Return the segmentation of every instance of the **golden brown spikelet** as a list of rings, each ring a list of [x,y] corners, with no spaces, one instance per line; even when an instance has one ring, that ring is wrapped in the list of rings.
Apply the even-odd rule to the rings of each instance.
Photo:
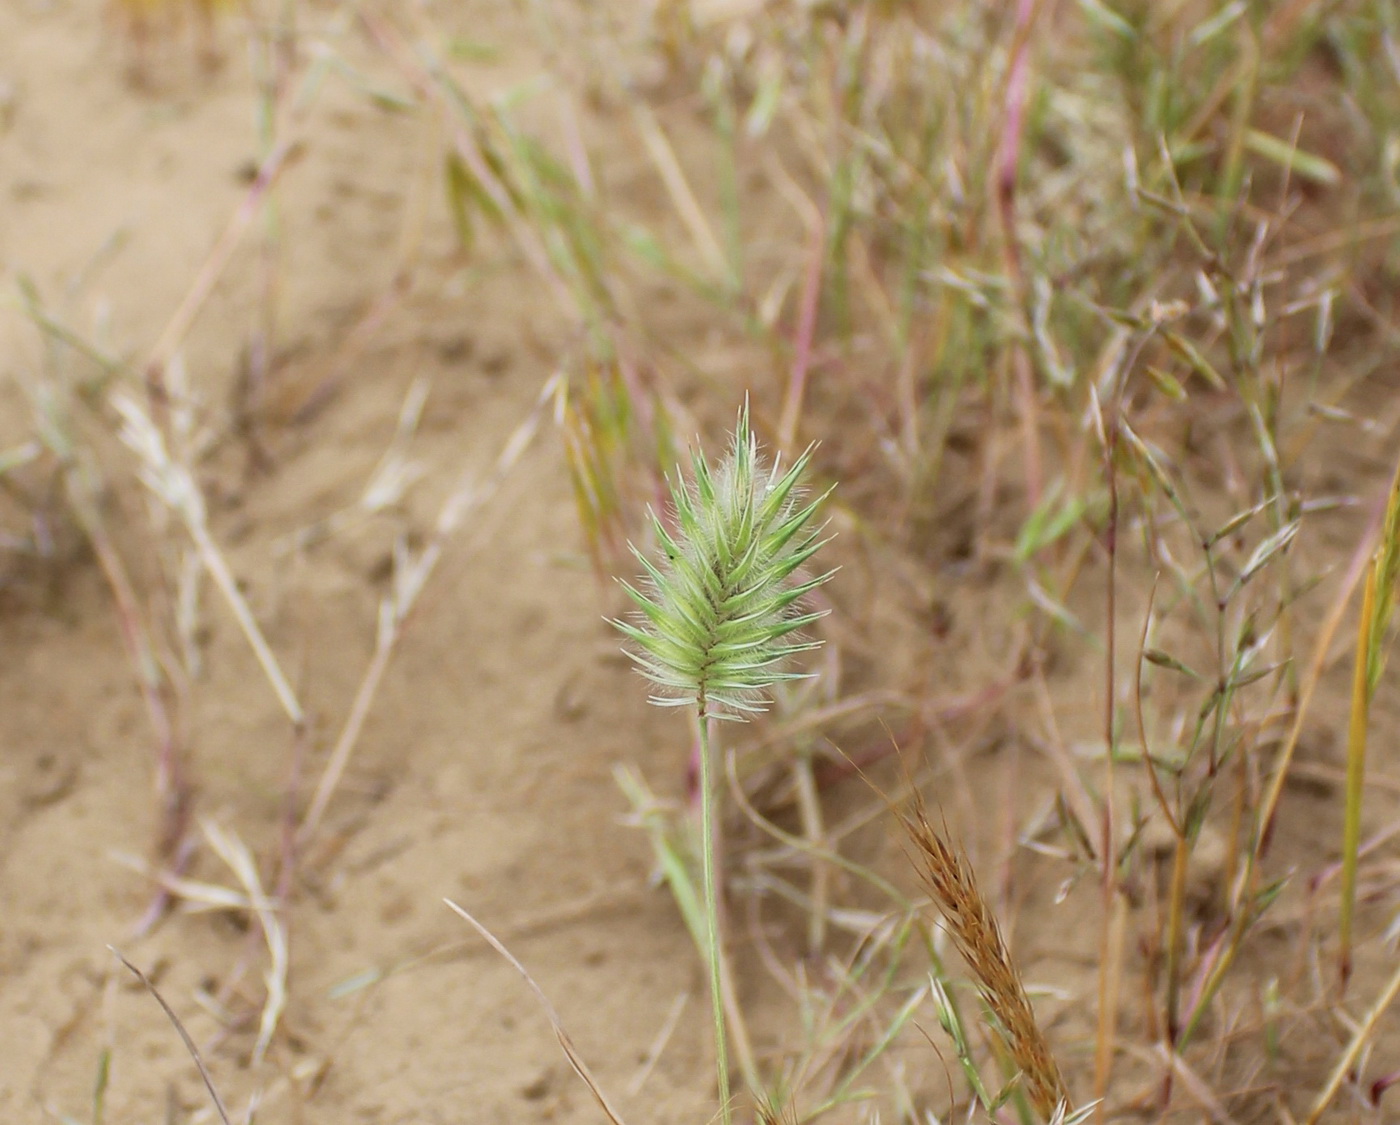
[[[1049,1121],[1061,1105],[1069,1102],[1066,1085],[1038,1022],[989,902],[980,893],[971,865],[965,853],[929,821],[923,801],[916,793],[910,811],[900,817],[915,848],[916,863],[930,896],[942,914],[950,936],[975,977],[979,991],[1001,1025],[1009,1051],[1021,1071],[1031,1102],[1044,1118]]]

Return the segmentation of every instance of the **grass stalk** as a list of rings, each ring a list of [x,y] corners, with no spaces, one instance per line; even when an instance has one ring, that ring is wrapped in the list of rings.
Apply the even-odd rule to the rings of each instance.
[[[729,1125],[732,1115],[725,1005],[724,955],[721,939],[721,906],[717,874],[718,828],[714,811],[716,795],[713,749],[710,733],[711,721],[705,717],[704,697],[699,701],[701,857],[705,923],[706,955],[716,1053],[716,1075],[722,1122]]]
[[[173,456],[155,422],[135,399],[124,394],[114,398],[114,406],[123,421],[122,439],[139,459],[142,479],[151,492],[181,519],[206,570],[225,600],[281,706],[294,727],[301,728],[306,714],[246,601],[233,574],[208,527],[206,505],[191,468]]]
[[[1117,1011],[1110,1008],[1111,984],[1109,977],[1112,922],[1117,894],[1116,811],[1115,807],[1116,703],[1117,562],[1120,506],[1117,456],[1123,429],[1123,398],[1128,368],[1118,378],[1109,407],[1108,419],[1096,399],[1094,419],[1101,448],[1109,502],[1104,531],[1106,560],[1105,595],[1105,658],[1104,741],[1106,756],[1100,843],[1100,891],[1098,1004],[1094,1069],[1094,1120],[1104,1121],[1104,1102],[1110,1083],[1114,1057],[1111,1045],[1117,1038]]]
[[[1374,560],[1367,571],[1358,628],[1349,720],[1348,725],[1342,855],[1338,969],[1341,987],[1344,991],[1351,977],[1357,876],[1361,833],[1361,808],[1364,783],[1369,703],[1366,674],[1366,656],[1369,650],[1376,598],[1377,567]]]
[[[1400,993],[1400,969],[1396,969],[1357,1027],[1350,1042],[1334,1067],[1305,1120],[1304,1125],[1316,1125],[1348,1077],[1353,1075],[1356,1064],[1361,1052],[1374,1034],[1381,1018]]]
[[[1358,628],[1348,730],[1346,782],[1339,929],[1339,976],[1344,990],[1351,976],[1357,876],[1361,843],[1361,805],[1363,795],[1370,705],[1384,666],[1384,645],[1400,578],[1400,470],[1398,466],[1389,491],[1377,549],[1367,569]]]
[[[446,905],[473,928],[522,978],[536,998],[550,1023],[558,1042],[573,1070],[589,1089],[605,1116],[615,1125],[625,1125],[622,1116],[613,1106],[565,1029],[562,1021],[555,1008],[533,977],[497,937],[462,907],[450,900],[445,900]]]
[[[222,1125],[231,1125],[229,1114],[198,1049],[188,1031],[147,974],[143,972],[114,947],[108,945],[109,950],[140,982],[157,1002],[175,1028],[198,1071]]]
[[[1302,681],[1292,724],[1276,761],[1259,807],[1255,842],[1250,851],[1250,857],[1261,858],[1268,852],[1277,823],[1277,812],[1311,704],[1328,664],[1328,657],[1349,603],[1358,583],[1362,581],[1369,565],[1366,548],[1355,552],[1342,579],[1340,587],[1318,633],[1306,676]]]

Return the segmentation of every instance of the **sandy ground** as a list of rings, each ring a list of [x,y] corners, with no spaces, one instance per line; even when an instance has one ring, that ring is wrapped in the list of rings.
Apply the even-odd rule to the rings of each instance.
[[[276,186],[276,352],[250,428],[241,429],[265,269],[256,229],[242,237],[179,344],[201,420],[217,438],[199,464],[214,536],[310,718],[299,739],[217,590],[202,584],[196,626],[198,672],[177,678],[167,702],[194,791],[190,879],[236,885],[197,824],[222,828],[274,871],[288,774],[301,762],[303,792],[320,773],[374,652],[376,614],[399,539],[420,551],[464,472],[486,482],[510,435],[534,417],[541,431],[448,544],[398,647],[316,844],[299,870],[289,912],[291,1001],[265,1060],[251,1064],[267,956],[244,912],[177,910],[138,936],[155,888],[132,864],[151,856],[160,827],[153,785],[158,737],[142,702],[108,583],[77,535],[58,527],[49,559],[7,564],[0,671],[0,1117],[7,1121],[90,1120],[92,1091],[108,1054],[107,1121],[209,1120],[207,1096],[171,1024],[107,950],[109,943],[149,971],[186,1024],[231,1106],[261,1093],[259,1120],[395,1123],[595,1120],[595,1111],[521,980],[441,905],[451,896],[498,930],[531,968],[618,1105],[636,1121],[706,1121],[713,1107],[702,973],[669,897],[650,883],[651,853],[612,777],[617,764],[635,763],[664,795],[682,794],[687,736],[673,716],[648,708],[603,619],[620,605],[588,568],[557,436],[535,404],[572,332],[535,276],[489,235],[464,259],[443,203],[432,121],[377,105],[332,74],[283,129],[290,151]],[[97,0],[0,4],[0,258],[7,292],[26,277],[54,319],[140,367],[153,352],[245,198],[259,157],[255,88],[235,20],[220,27],[223,66],[201,70],[189,29],[153,37],[141,62],[146,89],[130,81],[136,47]],[[1079,923],[1092,888],[1059,889],[1064,871],[1025,855],[1009,877],[1014,824],[1046,802],[1052,768],[1021,745],[1004,719],[964,732],[962,744],[991,763],[960,771],[946,802],[954,816],[992,806],[971,846],[1007,894],[1028,975],[1040,983],[1050,1032],[1081,1071],[1089,1038],[1095,937]],[[999,681],[1014,626],[989,625],[1001,592],[985,579],[956,588],[917,569],[918,544],[908,558],[873,559],[849,549],[840,593],[853,690],[914,681],[939,697],[962,698]],[[131,459],[87,417],[69,419],[104,465],[106,522],[152,620],[169,621],[185,537],[161,522],[131,478]],[[9,307],[0,313],[6,444],[28,433],[34,372],[92,380],[100,368],[75,350],[46,346],[29,317]],[[452,17],[496,52],[464,76],[484,92],[504,89],[541,71],[526,16],[494,3],[467,3]],[[409,455],[422,472],[399,505],[353,518],[299,549],[295,538],[349,511],[394,438],[395,419],[417,379],[430,391]],[[1095,657],[1068,652],[1053,674],[1075,703],[1061,717],[1070,736],[1092,736]],[[304,27],[363,63],[366,82],[396,81],[332,6],[311,6]],[[1362,518],[1343,512],[1315,549],[1322,563],[1343,561]],[[1355,491],[1383,478],[1378,455],[1329,466]],[[603,163],[622,185],[644,160],[622,139]],[[1337,816],[1324,769],[1312,822],[1331,839]],[[758,1029],[782,1027],[780,1008],[755,981]],[[885,824],[867,830],[866,855],[900,854]],[[1316,854],[1315,840],[1288,838],[1281,863]],[[928,1091],[944,1090],[944,1063],[925,1060]],[[169,656],[181,641],[162,625],[152,643]],[[947,548],[947,526],[925,546]]]
[[[621,668],[602,615],[609,608],[586,567],[557,443],[546,429],[454,543],[422,600],[326,822],[330,845],[299,891],[290,949],[297,998],[267,1062],[246,1071],[264,953],[224,914],[174,915],[142,939],[131,936],[154,892],[114,857],[150,855],[156,828],[152,736],[101,573],[85,560],[60,564],[6,612],[5,723],[0,842],[5,907],[0,952],[0,1116],[12,1121],[87,1117],[103,1048],[112,1047],[107,1120],[180,1120],[208,1103],[173,1029],[106,951],[109,942],[152,971],[200,1043],[231,1106],[264,1088],[262,1119],[382,1122],[569,1119],[588,1106],[520,979],[468,936],[441,901],[450,895],[511,936],[611,1089],[624,1092],[679,997],[693,995],[679,1029],[633,1104],[662,1121],[706,1116],[707,1071],[693,954],[665,895],[648,888],[649,852],[642,834],[618,826],[625,805],[610,776],[615,762],[637,759],[674,789],[685,753],[676,729],[652,714]],[[346,364],[332,399],[301,427],[273,426],[272,471],[249,470],[247,451],[230,446],[207,465],[215,533],[312,717],[309,739],[318,767],[373,653],[376,610],[396,537],[423,537],[462,472],[485,474],[548,380],[553,310],[519,267],[486,260],[469,292],[435,183],[434,207],[410,288],[367,348]],[[114,352],[143,356],[160,334],[248,190],[247,171],[257,157],[253,92],[234,27],[220,30],[232,58],[214,75],[199,71],[187,38],[157,39],[146,62],[154,90],[133,89],[126,75],[133,48],[100,4],[17,4],[0,9],[0,78],[9,90],[0,161],[5,207],[0,243],[10,280],[22,272],[80,333],[104,331]],[[279,399],[266,408],[278,424],[325,372],[324,358],[392,287],[404,255],[425,126],[373,108],[343,85],[323,92],[303,123],[295,161],[280,186]],[[202,677],[183,686],[176,710],[197,790],[196,810],[266,858],[277,851],[279,808],[295,743],[287,722],[226,608],[206,589],[201,612]],[[234,400],[257,288],[257,255],[238,251],[182,348],[192,387],[215,417]],[[424,474],[404,505],[289,559],[286,538],[353,504],[392,437],[399,407],[415,378],[433,386],[411,454]],[[156,575],[143,499],[123,491],[109,518],[146,596]],[[32,332],[7,313],[2,336],[9,371],[45,362]],[[197,988],[218,997],[246,1028],[228,1037],[191,1002]],[[447,946],[450,952],[374,988],[335,989]],[[229,885],[231,873],[203,848],[189,874]],[[509,44],[491,5],[476,5],[475,32]],[[484,84],[511,82],[524,62],[507,55],[483,71]]]

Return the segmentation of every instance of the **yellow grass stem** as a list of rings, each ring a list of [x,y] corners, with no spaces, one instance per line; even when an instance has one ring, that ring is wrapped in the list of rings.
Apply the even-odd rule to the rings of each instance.
[[[1290,729],[1274,765],[1257,820],[1257,834],[1250,854],[1255,860],[1267,851],[1272,838],[1277,810],[1306,718],[1310,711],[1312,699],[1328,665],[1328,656],[1349,602],[1366,566],[1364,551],[1358,551],[1347,569],[1336,597],[1318,633],[1306,676],[1303,680]]]
[[[713,232],[683,170],[674,150],[653,111],[645,104],[637,103],[633,105],[635,125],[671,199],[678,216],[690,235],[699,254],[713,278],[731,288],[737,283],[725,254]]]
[[[1394,607],[1396,588],[1400,581],[1400,466],[1396,469],[1387,498],[1378,547],[1367,570],[1357,638],[1348,737],[1342,876],[1339,965],[1341,982],[1344,989],[1351,973],[1357,872],[1360,851],[1361,805],[1364,787],[1366,746],[1370,704],[1383,669],[1386,635]]]
[[[614,1108],[574,1044],[555,1008],[541,988],[525,967],[494,934],[461,906],[449,899],[444,899],[445,904],[472,927],[520,975],[539,1003],[554,1032],[557,1041],[574,1071],[590,1090],[604,1114],[613,1125],[625,1125],[621,1114]]]
[[[1370,695],[1367,682],[1367,656],[1370,651],[1376,599],[1377,562],[1368,568],[1358,629],[1348,734],[1339,931],[1339,972],[1341,983],[1344,989],[1351,975],[1356,887],[1361,828],[1361,803],[1364,784],[1367,732]]]
[[[1109,911],[1102,951],[1104,961],[1099,980],[1099,1021],[1095,1044],[1095,1100],[1094,1113],[1096,1117],[1102,1112],[1112,1072],[1112,1062],[1118,1047],[1118,1014],[1120,1002],[1124,952],[1128,919],[1128,902],[1123,894],[1115,894]]]

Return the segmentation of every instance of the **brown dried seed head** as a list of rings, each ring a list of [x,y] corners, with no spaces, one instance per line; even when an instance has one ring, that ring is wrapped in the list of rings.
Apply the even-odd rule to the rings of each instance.
[[[930,823],[922,800],[916,796],[911,812],[900,817],[915,848],[919,870],[955,944],[972,971],[982,996],[1001,1024],[1008,1049],[1022,1073],[1030,1097],[1037,1110],[1048,1120],[1062,1103],[1069,1104],[1067,1090],[990,906],[980,892],[971,865],[963,851]]]

